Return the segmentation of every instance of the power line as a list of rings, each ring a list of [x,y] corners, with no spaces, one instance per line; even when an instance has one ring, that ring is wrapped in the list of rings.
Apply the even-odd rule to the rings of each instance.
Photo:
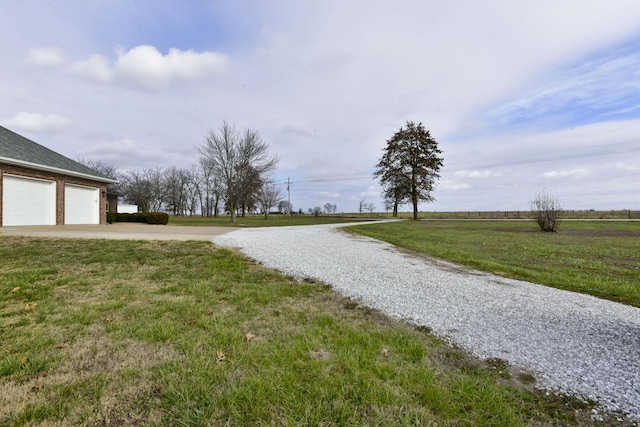
[[[372,179],[373,175],[368,176],[352,177],[330,178],[321,179],[301,180],[293,180],[281,181],[281,183],[288,183],[292,184],[297,183],[316,183],[323,182],[346,181],[351,181],[368,179]]]
[[[563,160],[569,160],[592,157],[626,153],[631,152],[640,151],[640,147],[622,147],[618,148],[611,148],[589,152],[577,153],[572,150],[562,150],[557,152],[558,154],[534,156],[530,158],[519,159],[515,156],[499,157],[494,159],[495,163],[473,165],[473,161],[466,161],[454,163],[453,166],[461,165],[466,163],[477,169],[483,169],[504,166],[514,166],[541,163]],[[490,161],[493,159],[487,159]]]
[[[623,147],[622,144],[613,144],[608,146],[592,147],[593,148],[606,148],[601,150],[581,153],[577,153],[573,150],[561,150],[552,155],[533,156],[529,158],[518,159],[517,156],[509,156],[492,158],[485,160],[491,163],[476,163],[474,166],[474,161],[465,161],[448,164],[445,162],[444,167],[461,167],[464,163],[475,169],[483,169],[507,166],[517,166],[557,161],[563,160],[567,160],[627,153],[640,151],[640,146],[636,147]],[[281,181],[281,183],[318,183],[327,182],[346,181],[369,180],[373,179],[373,174],[368,176],[330,178],[318,179]]]

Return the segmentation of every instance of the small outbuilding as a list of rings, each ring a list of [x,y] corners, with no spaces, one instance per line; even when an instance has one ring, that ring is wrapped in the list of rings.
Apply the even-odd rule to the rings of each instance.
[[[109,207],[107,200],[107,184],[117,182],[92,169],[53,151],[8,129],[0,126],[0,226],[87,224],[106,224],[106,214]]]

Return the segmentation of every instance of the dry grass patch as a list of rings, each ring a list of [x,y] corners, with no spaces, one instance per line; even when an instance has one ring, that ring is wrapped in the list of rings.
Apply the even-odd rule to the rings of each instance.
[[[55,367],[46,371],[41,371],[18,380],[4,382],[0,392],[0,420],[13,419],[18,423],[40,418],[39,414],[48,415],[40,425],[136,425],[137,421],[144,426],[150,421],[161,419],[161,412],[157,409],[159,401],[159,385],[153,380],[152,370],[171,360],[179,360],[180,356],[169,346],[130,340],[113,341],[103,327],[97,324],[87,327],[82,337],[77,337],[70,343],[57,344],[49,350],[58,353],[59,361]]]

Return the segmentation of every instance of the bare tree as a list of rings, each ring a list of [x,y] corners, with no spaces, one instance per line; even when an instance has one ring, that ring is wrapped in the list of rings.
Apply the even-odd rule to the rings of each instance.
[[[195,166],[180,168],[172,166],[164,171],[165,199],[165,206],[167,211],[176,216],[193,215],[197,209],[199,200],[199,191],[200,179],[199,172]]]
[[[337,206],[336,204],[326,203],[323,208],[324,208],[325,213],[329,214],[334,213],[337,211]]]
[[[280,189],[277,185],[272,182],[265,182],[257,196],[258,206],[263,210],[265,219],[268,219],[269,215],[269,211],[279,202],[282,197],[282,193]]]
[[[376,167],[374,176],[379,178],[384,191],[385,199],[393,198],[397,210],[397,205],[405,200],[411,201],[413,208],[413,219],[418,220],[418,205],[420,201],[430,201],[434,200],[431,194],[435,187],[435,182],[439,177],[439,172],[444,160],[439,156],[442,152],[438,148],[437,143],[428,130],[420,123],[416,124],[408,121],[405,128],[401,127],[388,141],[383,155]]]
[[[85,157],[81,155],[77,155],[77,161],[85,166],[90,168],[108,178],[115,180],[120,180],[120,174],[117,167],[114,165],[90,158]],[[108,192],[112,194],[120,195],[122,191],[120,187],[120,183],[108,183],[107,188]]]
[[[556,197],[551,195],[545,190],[535,196],[533,201],[531,201],[531,212],[533,218],[543,232],[553,232],[557,231],[561,216],[562,208],[559,201]]]
[[[200,172],[197,165],[192,164],[189,168],[185,169],[184,171],[186,175],[187,182],[186,187],[186,208],[190,216],[193,216],[197,211],[199,204],[199,200],[200,188],[202,181],[201,177]]]
[[[317,217],[318,215],[319,217],[322,212],[322,209],[318,206],[317,206],[312,209],[310,209],[310,213]]]
[[[223,191],[226,208],[231,213],[231,222],[236,222],[236,213],[239,208],[249,208],[257,191],[261,188],[262,178],[276,169],[279,159],[275,156],[269,156],[267,152],[268,146],[256,131],[248,129],[241,135],[225,121],[217,132],[213,130],[209,131],[202,146],[198,147],[202,162],[210,169],[212,174],[218,179]]]
[[[209,217],[211,216],[218,217],[218,206],[223,194],[219,179],[214,173],[213,169],[209,163],[205,158],[201,157],[199,162],[200,170],[200,184],[198,187],[198,194],[201,210],[201,215]]]
[[[185,216],[189,202],[189,198],[191,179],[190,172],[185,169],[177,168],[176,166],[172,166],[164,171],[165,199],[166,209],[172,214],[178,216]]]
[[[121,176],[121,185],[123,196],[127,202],[138,205],[139,209],[143,212],[154,212],[161,211],[165,198],[165,185],[161,167],[153,169],[145,169],[141,171],[130,170]]]
[[[371,202],[371,203],[366,204],[364,205],[364,209],[368,211],[370,215],[374,215],[373,214],[376,208],[375,204]]]

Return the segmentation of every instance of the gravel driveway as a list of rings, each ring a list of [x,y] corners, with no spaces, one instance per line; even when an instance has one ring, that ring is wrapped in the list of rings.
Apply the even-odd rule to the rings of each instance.
[[[501,358],[514,365],[534,372],[540,384],[547,388],[595,400],[609,410],[622,412],[636,422],[640,422],[640,309],[587,296],[465,269],[452,264],[406,254],[389,244],[365,237],[352,236],[341,230],[342,225],[242,229],[214,237],[213,242],[219,245],[238,248],[246,255],[269,267],[298,278],[311,277],[329,284],[340,293],[395,317],[428,327],[437,335],[483,358]]]

